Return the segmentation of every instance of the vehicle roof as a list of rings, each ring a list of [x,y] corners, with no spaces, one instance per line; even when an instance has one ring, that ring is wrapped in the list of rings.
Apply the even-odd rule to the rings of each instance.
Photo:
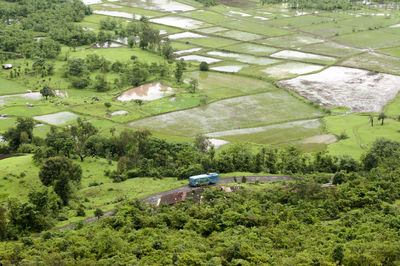
[[[211,173],[209,174],[205,174],[188,177],[191,179],[197,179],[207,177],[214,175],[218,175],[215,173]]]

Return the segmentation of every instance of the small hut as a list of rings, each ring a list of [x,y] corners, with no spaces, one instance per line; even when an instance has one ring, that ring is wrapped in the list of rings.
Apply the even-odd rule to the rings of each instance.
[[[3,64],[2,67],[4,69],[12,69],[13,67],[13,65],[11,64]]]

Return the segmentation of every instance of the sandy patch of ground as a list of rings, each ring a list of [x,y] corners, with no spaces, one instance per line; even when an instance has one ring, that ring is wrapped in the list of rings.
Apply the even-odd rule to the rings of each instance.
[[[155,100],[164,97],[171,94],[175,89],[164,85],[158,82],[152,82],[154,83],[150,83],[139,86],[128,90],[122,93],[117,99],[122,102],[129,101],[137,99],[138,100],[148,100],[146,101]]]
[[[218,59],[217,59],[209,57],[202,56],[196,55],[185,55],[187,56],[183,56],[176,59],[180,60],[183,59],[186,61],[190,61],[207,62],[209,64],[219,62],[222,60]]]
[[[354,112],[380,112],[387,103],[396,96],[399,90],[400,76],[386,74],[357,69],[334,66],[326,69],[318,73],[310,75],[302,76],[289,80],[279,82],[282,86],[290,89],[303,97],[326,107],[331,107],[344,106],[349,108]]]
[[[323,134],[325,135],[312,136],[314,137],[307,138],[302,141],[303,144],[331,144],[337,142],[337,138],[335,135],[331,134]]]
[[[73,113],[69,112],[61,112],[57,113],[46,115],[32,117],[36,120],[37,120],[53,125],[61,125],[71,121],[76,120],[79,116]]]

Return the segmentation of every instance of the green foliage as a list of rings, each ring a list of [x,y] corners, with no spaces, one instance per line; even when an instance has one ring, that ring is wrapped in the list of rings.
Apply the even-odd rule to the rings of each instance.
[[[33,136],[34,120],[31,118],[17,118],[17,123],[16,127],[8,129],[3,136],[4,138],[8,143],[8,145],[11,150],[12,151],[16,151],[20,145],[26,143],[30,143],[32,140]]]
[[[209,66],[207,62],[201,62],[199,67],[200,71],[208,71],[209,70]]]
[[[43,185],[48,186],[52,186],[57,194],[62,200],[64,205],[67,205],[72,193],[72,186],[79,184],[82,176],[82,170],[80,166],[76,164],[73,164],[71,160],[65,157],[52,157],[44,161],[44,162],[40,169],[39,177]]]
[[[54,97],[55,95],[52,89],[48,86],[44,86],[40,91],[41,95],[47,99],[49,98],[47,97]]]

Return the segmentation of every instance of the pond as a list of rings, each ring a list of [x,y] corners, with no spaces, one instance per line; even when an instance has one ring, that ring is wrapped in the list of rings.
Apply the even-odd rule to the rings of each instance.
[[[152,82],[154,83],[150,83],[139,86],[128,90],[122,93],[117,99],[118,100],[123,102],[135,100],[145,100],[147,101],[154,100],[173,94],[173,92],[177,90],[177,89],[169,87],[160,83],[161,82]]]

